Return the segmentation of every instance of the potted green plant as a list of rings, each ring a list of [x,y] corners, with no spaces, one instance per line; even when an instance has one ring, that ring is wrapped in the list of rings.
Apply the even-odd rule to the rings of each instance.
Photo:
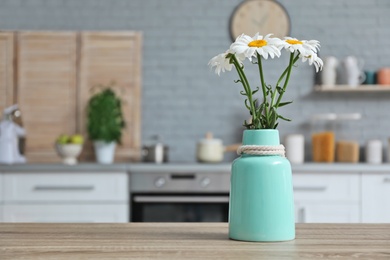
[[[116,144],[121,142],[122,131],[125,125],[121,107],[121,100],[116,95],[114,91],[109,86],[97,93],[90,98],[87,109],[88,116],[87,123],[87,129],[90,141],[91,139],[94,145],[96,158],[99,163],[108,164],[113,162],[115,152]]]

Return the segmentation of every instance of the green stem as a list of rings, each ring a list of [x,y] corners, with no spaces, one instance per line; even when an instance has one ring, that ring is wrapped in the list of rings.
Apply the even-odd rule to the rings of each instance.
[[[238,61],[235,55],[232,56],[233,64],[237,71],[240,78],[242,84],[247,95],[250,106],[250,111],[252,115],[252,122],[258,121],[257,120],[257,116],[255,113],[255,109],[252,98],[252,91],[250,87],[249,83],[243,71],[241,66]]]
[[[266,87],[264,79],[264,75],[262,67],[262,61],[261,57],[259,53],[255,53],[257,54],[259,72],[260,74],[260,79],[262,87],[263,97],[263,102],[265,105],[267,100],[266,91]],[[267,119],[268,121],[268,113],[267,106],[265,106],[265,116]]]
[[[290,54],[290,58],[287,74],[286,79],[284,83],[284,85],[282,89],[281,93],[279,93],[279,95],[275,105],[276,108],[278,108],[278,106],[287,87],[291,73],[292,68],[294,63],[295,63],[294,60],[297,60],[298,56],[299,58],[299,53],[298,53],[296,58],[294,59],[294,53],[292,53]]]
[[[266,99],[266,89],[265,85],[263,72],[262,67],[262,63],[261,56],[257,53],[258,64],[260,75],[260,79],[262,87],[263,93],[264,102]]]
[[[289,64],[288,66],[284,71],[278,80],[276,86],[280,86],[280,84],[283,79],[286,75],[289,69]],[[294,58],[293,62],[293,66],[299,58],[299,52],[298,55]]]

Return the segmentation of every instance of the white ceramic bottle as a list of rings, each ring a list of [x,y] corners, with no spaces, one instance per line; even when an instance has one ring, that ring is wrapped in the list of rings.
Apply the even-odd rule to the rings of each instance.
[[[382,150],[382,142],[379,140],[369,140],[366,145],[366,162],[372,164],[378,164],[382,163],[382,155],[383,157]]]
[[[337,72],[337,68],[339,63],[337,59],[338,58],[336,58],[332,56],[328,56],[324,58],[324,65],[321,74],[321,83],[322,85],[333,86],[336,84]]]
[[[355,87],[361,84],[365,79],[365,75],[363,71],[362,70],[363,65],[363,61],[353,56],[347,56],[343,61],[343,66],[346,79],[346,84],[352,87]]]
[[[304,163],[304,136],[300,134],[290,134],[292,135],[287,135],[285,138],[285,142],[286,156],[288,160],[292,163],[296,164],[300,164]]]

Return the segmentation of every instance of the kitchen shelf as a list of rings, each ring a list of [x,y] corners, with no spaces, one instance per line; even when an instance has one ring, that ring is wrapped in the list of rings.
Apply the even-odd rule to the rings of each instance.
[[[348,85],[337,85],[333,86],[321,85],[316,85],[314,89],[318,92],[390,92],[390,85],[361,85],[356,87],[352,87]]]

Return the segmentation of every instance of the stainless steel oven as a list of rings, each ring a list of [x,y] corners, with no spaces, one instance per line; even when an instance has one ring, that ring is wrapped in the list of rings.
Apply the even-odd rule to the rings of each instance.
[[[163,171],[156,168],[147,172],[131,172],[130,178],[131,200],[130,214],[132,222],[228,222],[228,217],[229,190],[230,182],[230,171],[201,171],[191,172],[179,170],[173,171]]]

